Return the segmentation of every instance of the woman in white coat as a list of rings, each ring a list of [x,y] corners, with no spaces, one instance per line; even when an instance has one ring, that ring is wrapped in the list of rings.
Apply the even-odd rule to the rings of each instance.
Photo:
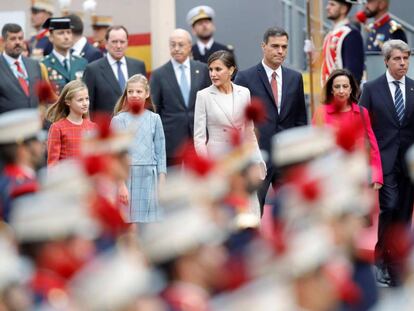
[[[232,131],[239,131],[244,142],[251,143],[254,147],[254,151],[252,155],[252,161],[256,163],[260,168],[262,180],[266,175],[266,167],[261,154],[254,131],[254,125],[252,121],[246,121],[244,114],[246,106],[250,104],[250,93],[247,88],[232,83],[231,79],[236,69],[235,62],[233,54],[223,50],[212,53],[208,60],[209,73],[212,83],[212,85],[198,92],[195,105],[194,126],[194,143],[197,154],[213,158],[218,159],[227,153],[232,150],[231,137]]]

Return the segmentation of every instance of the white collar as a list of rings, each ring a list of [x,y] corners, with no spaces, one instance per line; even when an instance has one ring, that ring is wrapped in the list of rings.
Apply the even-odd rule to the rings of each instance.
[[[205,48],[210,49],[211,49],[212,46],[214,42],[214,38],[213,37],[206,43],[208,44],[205,44],[199,40],[197,41],[197,45],[200,51],[204,51]]]
[[[66,59],[70,60],[70,53],[71,52],[67,51],[67,55],[65,56],[64,56],[59,53],[58,53],[54,48],[52,52],[55,57],[63,64],[64,60]]]
[[[262,60],[262,64],[266,72],[267,78],[268,76],[269,80],[274,71],[276,72],[277,77],[281,78],[282,76],[282,66],[280,66],[275,70],[274,70],[265,64],[264,60]]]
[[[107,57],[108,61],[111,66],[117,63],[117,60],[113,58],[110,54],[111,53],[107,53]],[[126,59],[124,55],[119,61],[123,64],[127,65],[126,64]]]
[[[182,63],[180,63],[173,59],[171,59],[172,64],[174,68],[174,69],[178,69],[180,67],[178,66],[184,65],[185,68],[190,68],[190,60],[188,56],[187,59]]]
[[[346,18],[342,20],[335,24],[333,28],[334,30],[342,27],[348,24],[349,24],[349,22],[348,18]]]
[[[75,55],[80,55],[83,49],[87,42],[87,41],[86,37],[82,36],[72,47],[72,48],[74,51]]]
[[[392,83],[394,81],[398,81],[403,85],[405,85],[405,76],[403,76],[400,80],[396,80],[390,73],[388,69],[387,68],[386,75],[387,81],[388,83]]]
[[[10,65],[14,65],[16,61],[19,61],[20,64],[22,64],[22,57],[21,55],[16,59],[10,56],[4,52],[3,51],[3,55],[6,60],[9,64]]]

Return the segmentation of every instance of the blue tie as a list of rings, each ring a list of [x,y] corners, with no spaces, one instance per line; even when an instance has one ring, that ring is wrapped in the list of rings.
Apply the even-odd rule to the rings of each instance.
[[[121,61],[117,61],[117,66],[118,82],[121,89],[121,91],[123,91],[125,87],[126,82],[121,67],[122,64]]]
[[[396,107],[397,116],[401,125],[402,121],[405,111],[404,100],[402,94],[402,92],[399,85],[400,82],[398,81],[393,81],[392,83],[396,86],[394,99],[395,109]]]
[[[184,65],[180,65],[181,76],[180,77],[180,88],[182,95],[184,99],[185,104],[188,108],[189,95],[189,91],[190,93],[188,82],[185,73],[185,67]]]

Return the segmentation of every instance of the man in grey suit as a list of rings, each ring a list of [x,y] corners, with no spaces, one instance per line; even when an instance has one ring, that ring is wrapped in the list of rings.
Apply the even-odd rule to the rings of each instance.
[[[2,29],[2,35],[4,42],[4,51],[0,56],[0,113],[17,109],[28,108],[33,108],[38,106],[38,98],[36,94],[36,85],[37,81],[41,80],[41,71],[39,63],[37,61],[21,56],[23,50],[24,42],[24,37],[22,28],[19,24],[7,23]]]
[[[171,35],[169,41],[171,60],[159,68],[153,71],[150,82],[152,99],[162,120],[166,141],[167,166],[180,164],[179,157],[177,153],[182,145],[193,138],[194,116],[194,108],[197,91],[209,86],[211,83],[206,65],[200,62],[191,60],[190,58],[192,43],[190,34],[186,31],[182,29],[175,29]]]
[[[144,62],[130,58],[125,56],[125,52],[128,46],[128,32],[126,28],[122,26],[111,26],[106,33],[106,48],[108,52],[106,56],[89,64],[86,68],[84,74],[84,80],[89,90],[90,108],[91,111],[104,111],[112,113],[115,105],[122,93],[129,77],[139,73],[145,75],[146,71]]]

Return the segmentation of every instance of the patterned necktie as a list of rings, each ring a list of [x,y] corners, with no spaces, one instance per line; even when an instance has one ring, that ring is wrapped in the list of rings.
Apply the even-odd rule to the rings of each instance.
[[[276,77],[277,75],[275,71],[274,71],[271,76],[271,87],[275,102],[275,106],[278,107],[278,89]]]
[[[15,64],[17,68],[18,76],[18,80],[23,90],[27,97],[28,95],[29,97],[29,86],[27,81],[26,78],[25,74],[22,69],[20,65],[19,60],[18,62],[16,59]]]
[[[185,104],[188,108],[189,94],[190,91],[189,86],[186,76],[185,71],[185,67],[184,65],[180,65],[179,67],[181,72],[180,81],[180,88],[182,95],[184,99]]]
[[[121,91],[123,91],[125,87],[126,81],[123,73],[121,67],[122,64],[121,61],[117,61],[117,66],[118,82],[121,89]]]
[[[398,81],[393,81],[392,83],[394,84],[396,88],[395,90],[394,103],[396,109],[398,120],[399,118],[400,125],[402,122],[402,120],[404,116],[405,110],[404,100],[402,94],[402,92],[400,88],[400,82]]]

